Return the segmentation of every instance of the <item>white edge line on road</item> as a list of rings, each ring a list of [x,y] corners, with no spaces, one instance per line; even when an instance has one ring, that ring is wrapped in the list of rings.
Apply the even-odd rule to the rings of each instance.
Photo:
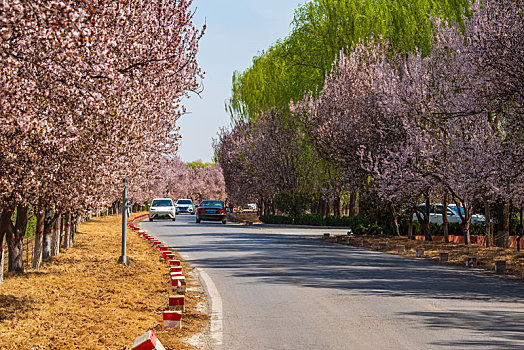
[[[211,309],[211,314],[210,335],[211,345],[218,346],[222,345],[223,339],[223,324],[222,301],[220,294],[214,283],[207,273],[202,269],[194,267],[195,269],[203,286],[203,287],[210,299]],[[182,258],[187,261],[188,260],[188,256],[179,253]]]
[[[211,307],[211,318],[210,331],[211,345],[216,345],[214,346],[222,345],[223,337],[223,325],[222,302],[221,296],[212,280],[209,276],[203,269],[195,268],[200,277],[202,284],[208,295],[210,299]]]

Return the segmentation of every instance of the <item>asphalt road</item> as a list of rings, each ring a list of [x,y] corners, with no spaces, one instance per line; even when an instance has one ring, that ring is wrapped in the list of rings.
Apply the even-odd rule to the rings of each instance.
[[[443,266],[427,262],[309,239],[329,231],[316,229],[261,228],[208,222],[196,225],[194,216],[179,215],[176,222],[169,221],[141,222],[142,228],[164,241],[201,272],[212,294],[213,312],[213,349],[452,349],[524,349],[524,283],[484,273]]]

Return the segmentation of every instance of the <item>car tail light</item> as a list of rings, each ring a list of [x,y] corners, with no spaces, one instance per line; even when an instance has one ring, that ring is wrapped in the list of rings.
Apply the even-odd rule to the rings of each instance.
[[[219,212],[217,213],[221,214],[225,214],[225,210],[223,209],[221,209],[217,211]]]

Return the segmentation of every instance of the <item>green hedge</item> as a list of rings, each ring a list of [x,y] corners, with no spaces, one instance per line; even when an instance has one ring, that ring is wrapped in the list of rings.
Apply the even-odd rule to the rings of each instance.
[[[383,232],[388,232],[388,230],[373,223],[368,222],[363,216],[359,215],[351,217],[347,216],[338,217],[334,216],[328,216],[324,218],[319,214],[301,214],[294,218],[286,216],[273,215],[261,216],[260,220],[265,223],[270,224],[292,224],[299,225],[322,226],[338,226],[351,228],[354,233],[359,234],[377,234]]]
[[[293,221],[291,217],[275,215],[264,215],[259,218],[262,222],[270,224],[293,224]]]
[[[385,233],[393,233],[393,226],[382,226],[365,218],[361,215],[351,217],[347,216],[338,217],[334,216],[328,216],[324,218],[319,214],[301,214],[294,218],[287,216],[273,215],[261,216],[260,220],[265,223],[270,224],[290,224],[299,225],[322,226],[338,226],[350,228],[356,234],[369,234],[371,235]],[[463,234],[460,223],[448,223],[448,229],[449,235],[459,236]],[[472,235],[484,235],[484,224],[477,223],[470,226],[470,231]],[[430,229],[431,235],[438,236],[443,236],[443,226],[435,223],[430,223]],[[406,235],[408,231],[408,220],[401,220],[399,226],[402,235]],[[422,235],[421,226],[418,221],[413,221],[413,235]]]

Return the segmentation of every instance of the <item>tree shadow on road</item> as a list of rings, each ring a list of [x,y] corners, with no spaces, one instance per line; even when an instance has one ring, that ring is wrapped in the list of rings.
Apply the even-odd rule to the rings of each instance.
[[[434,311],[399,314],[403,318],[423,319],[426,327],[449,329],[473,329],[489,334],[493,341],[488,344],[470,339],[458,341],[441,341],[432,345],[454,349],[524,349],[524,332],[521,328],[524,323],[524,283],[484,272],[468,270],[426,261],[308,239],[295,235],[285,235],[261,232],[255,229],[233,228],[227,232],[211,232],[213,227],[205,227],[203,232],[176,233],[177,239],[176,251],[193,255],[190,263],[208,270],[220,270],[235,277],[245,278],[246,283],[259,283],[283,285],[295,285],[313,288],[326,288],[343,291],[348,294],[393,297],[408,297],[434,299],[453,302],[462,300],[482,303],[471,303],[472,310]],[[492,302],[504,303],[506,311],[489,310]],[[209,252],[205,258],[197,258],[203,252]],[[183,245],[191,240],[191,244]]]
[[[473,329],[480,332],[489,334],[493,337],[489,342],[473,340],[450,341],[444,340],[429,344],[454,349],[522,349],[524,342],[523,322],[524,318],[524,311],[510,311],[512,312],[489,310],[453,310],[444,312],[413,312],[401,314],[402,316],[419,320],[424,320],[426,327],[437,329],[462,329],[466,331]]]
[[[229,253],[224,257],[223,255],[193,260],[195,264],[206,268],[234,270],[235,276],[257,278],[267,283],[284,284],[296,284],[316,288],[335,288],[365,293],[370,290],[374,294],[380,293],[390,296],[420,296],[429,298],[448,299],[485,300],[519,303],[524,303],[524,283],[485,273],[441,265],[436,263],[319,241],[296,236],[261,233],[245,230],[226,233],[207,232],[187,235],[205,238],[205,242],[197,245],[177,245],[174,249],[180,252],[193,252],[204,251]],[[185,236],[177,232],[176,237]]]

